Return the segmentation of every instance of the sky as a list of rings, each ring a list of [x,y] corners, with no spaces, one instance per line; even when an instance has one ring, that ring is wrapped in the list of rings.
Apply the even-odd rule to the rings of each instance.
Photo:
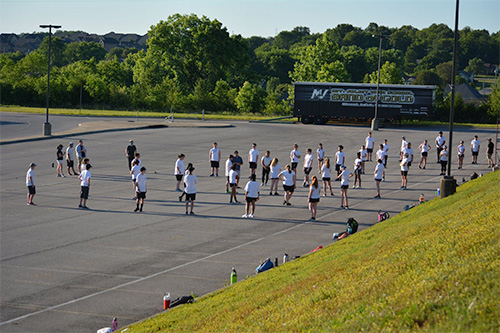
[[[151,26],[175,13],[204,15],[210,18],[219,20],[227,29],[230,34],[239,34],[245,37],[256,36],[267,37],[274,36],[282,30],[291,30],[297,26],[309,27],[312,33],[321,33],[342,23],[347,23],[364,29],[371,22],[390,27],[400,27],[404,25],[411,25],[419,29],[427,27],[434,23],[444,23],[453,29],[454,24],[456,0],[285,0],[86,0],[0,0],[0,33],[27,33],[45,31],[38,26],[42,24],[62,25],[62,30],[71,31],[81,30],[89,33],[104,34],[108,32],[146,34]],[[459,29],[468,26],[474,29],[485,29],[492,33],[500,30],[500,0],[460,0],[459,15]]]

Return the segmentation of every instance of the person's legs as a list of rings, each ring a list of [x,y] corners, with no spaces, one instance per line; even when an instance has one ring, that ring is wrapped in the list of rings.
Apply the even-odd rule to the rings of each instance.
[[[380,197],[380,183],[379,181],[375,181],[377,190],[377,196]]]
[[[191,200],[191,208],[190,212],[193,213],[194,207],[194,200]]]
[[[251,215],[254,215],[255,213],[256,202],[254,199],[251,203]]]
[[[186,200],[186,205],[185,203],[186,208],[185,206],[186,210],[186,215],[188,213],[188,209],[190,200]]]
[[[345,207],[348,207],[348,200],[347,191],[348,191],[347,187],[344,191],[344,195]]]

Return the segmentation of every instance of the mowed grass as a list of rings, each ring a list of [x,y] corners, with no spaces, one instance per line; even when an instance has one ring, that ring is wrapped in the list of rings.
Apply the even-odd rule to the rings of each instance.
[[[200,298],[193,304],[180,306],[129,327],[129,332],[245,331],[249,332],[298,331],[408,331],[419,330],[443,332],[499,332],[500,325],[500,172],[495,172],[460,186],[455,195],[442,199],[437,198],[405,212],[314,253]]]

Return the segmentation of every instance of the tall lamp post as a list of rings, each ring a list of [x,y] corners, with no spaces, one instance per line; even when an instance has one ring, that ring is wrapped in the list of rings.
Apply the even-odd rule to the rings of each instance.
[[[372,35],[373,38],[379,38],[379,53],[378,64],[377,85],[376,92],[375,109],[374,118],[372,119],[371,126],[371,130],[373,131],[377,131],[379,127],[378,110],[379,91],[380,79],[381,62],[382,40],[386,39],[390,36],[384,35]]]
[[[40,25],[40,28],[44,28],[42,29],[48,28],[49,30],[48,53],[48,67],[47,84],[46,107],[46,120],[44,124],[43,125],[43,135],[48,136],[52,135],[51,134],[51,125],[49,122],[49,107],[50,85],[50,80],[51,58],[51,37],[52,31],[51,33],[52,28],[57,29],[61,28],[61,26],[57,25]]]

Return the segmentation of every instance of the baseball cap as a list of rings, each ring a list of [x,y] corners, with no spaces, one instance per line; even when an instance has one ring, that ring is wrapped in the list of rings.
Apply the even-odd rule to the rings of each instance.
[[[34,163],[32,163],[31,162],[30,167],[38,166]]]

